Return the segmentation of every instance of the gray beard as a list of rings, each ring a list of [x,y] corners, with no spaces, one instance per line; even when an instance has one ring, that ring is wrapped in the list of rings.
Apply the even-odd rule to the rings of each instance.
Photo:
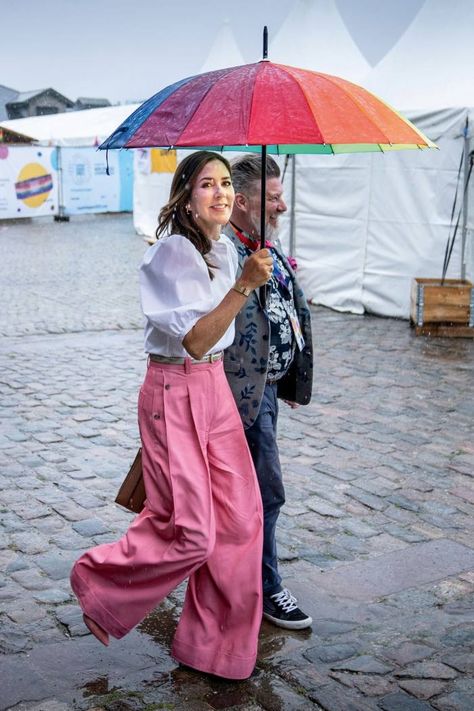
[[[260,214],[257,215],[252,213],[251,212],[250,217],[251,224],[253,228],[251,235],[255,237],[260,234]],[[275,240],[278,236],[279,228],[276,228],[271,225],[267,223],[265,227],[265,239],[271,242]]]

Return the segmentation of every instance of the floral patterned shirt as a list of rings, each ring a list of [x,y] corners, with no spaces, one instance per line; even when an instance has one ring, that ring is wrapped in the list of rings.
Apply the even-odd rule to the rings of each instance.
[[[274,382],[279,380],[288,372],[294,356],[296,344],[290,319],[289,312],[297,319],[294,302],[293,285],[290,275],[283,262],[273,248],[269,247],[274,261],[274,269],[270,280],[267,286],[267,306],[266,310],[270,325],[270,342],[268,362],[267,381]],[[244,245],[247,255],[253,254],[248,246]]]
[[[275,267],[269,285],[269,293],[267,299],[267,312],[270,323],[270,343],[267,381],[276,381],[282,378],[287,372],[293,360],[296,345],[292,327],[288,314],[288,310],[295,311],[294,305],[293,284],[287,269],[274,250],[271,249]]]

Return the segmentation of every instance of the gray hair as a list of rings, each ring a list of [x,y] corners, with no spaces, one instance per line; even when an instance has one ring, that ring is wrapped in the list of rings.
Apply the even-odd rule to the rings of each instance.
[[[247,154],[231,161],[231,175],[235,193],[241,193],[247,196],[255,190],[255,183],[261,181],[261,174],[262,160],[260,155],[256,154]],[[275,160],[267,155],[266,164],[267,178],[280,178],[281,172],[279,167]]]

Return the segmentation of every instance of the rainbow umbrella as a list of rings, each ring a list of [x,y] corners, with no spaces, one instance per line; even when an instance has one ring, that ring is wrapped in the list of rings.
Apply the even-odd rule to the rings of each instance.
[[[285,65],[275,64],[266,59],[267,33],[264,29],[264,59],[257,63],[213,71],[186,78],[165,88],[146,101],[121,124],[101,145],[99,149],[154,147],[241,151],[257,151],[262,153],[262,195],[266,194],[265,154],[295,154],[299,153],[326,154],[435,148],[434,144],[411,123],[383,101],[360,86],[338,77]],[[265,203],[262,198],[261,231],[262,245],[265,239]]]
[[[122,148],[161,147],[224,150],[260,150],[265,145],[268,153],[285,154],[305,153],[328,154],[436,147],[414,125],[377,97],[361,87],[338,77],[261,60],[257,63],[218,70],[186,78],[167,87],[147,100],[120,125],[101,145],[101,149]]]

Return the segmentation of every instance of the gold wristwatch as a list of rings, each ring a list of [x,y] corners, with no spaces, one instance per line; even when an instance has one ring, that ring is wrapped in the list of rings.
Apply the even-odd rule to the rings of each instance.
[[[251,293],[252,289],[249,288],[241,285],[236,282],[233,286],[232,289],[243,295],[247,298]]]

